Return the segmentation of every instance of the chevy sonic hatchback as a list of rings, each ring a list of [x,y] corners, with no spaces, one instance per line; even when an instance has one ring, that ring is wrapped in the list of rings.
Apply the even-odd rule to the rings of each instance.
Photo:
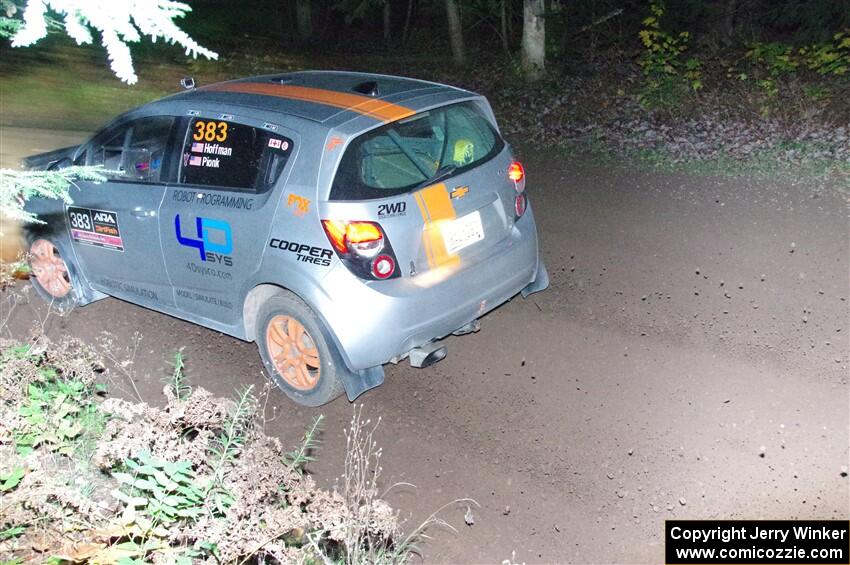
[[[525,191],[525,173],[500,134],[490,106],[483,96],[453,87],[404,78],[344,72],[301,72],[236,80],[188,90],[126,113],[80,146],[31,157],[25,163],[32,168],[60,168],[72,164],[101,165],[109,172],[106,183],[79,182],[71,193],[73,204],[35,198],[26,205],[46,223],[27,227],[33,282],[39,294],[61,308],[83,305],[109,295],[257,343],[265,367],[276,384],[297,403],[319,406],[346,392],[350,400],[384,381],[383,364],[408,358],[413,366],[424,367],[446,356],[441,337],[478,330],[478,318],[520,292],[525,296],[548,287],[548,274],[539,256],[535,221]]]

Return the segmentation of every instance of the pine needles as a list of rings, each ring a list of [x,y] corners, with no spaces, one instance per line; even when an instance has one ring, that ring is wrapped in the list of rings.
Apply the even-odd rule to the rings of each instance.
[[[79,180],[100,182],[106,180],[103,167],[73,166],[53,171],[22,171],[7,169],[0,169],[0,214],[14,220],[32,223],[43,223],[33,213],[23,210],[24,202],[35,197],[60,199],[67,203],[73,202],[68,192],[75,181]]]

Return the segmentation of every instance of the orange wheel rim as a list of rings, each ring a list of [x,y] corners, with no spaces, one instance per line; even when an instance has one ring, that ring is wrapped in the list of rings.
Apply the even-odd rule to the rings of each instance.
[[[295,318],[285,315],[277,315],[269,321],[266,331],[266,345],[273,364],[277,372],[289,385],[298,390],[305,391],[311,390],[317,385],[320,375],[320,360],[317,346],[314,340],[304,326]]]
[[[31,245],[29,253],[29,262],[32,273],[42,288],[53,297],[59,299],[64,297],[70,292],[72,287],[69,273],[66,265],[55,246],[50,241],[43,239],[38,239]]]

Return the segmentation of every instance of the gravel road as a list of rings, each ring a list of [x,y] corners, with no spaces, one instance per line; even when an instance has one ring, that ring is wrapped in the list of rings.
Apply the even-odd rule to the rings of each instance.
[[[411,529],[444,504],[460,498],[474,498],[481,507],[470,505],[474,526],[465,524],[466,504],[450,505],[440,513],[458,532],[433,531],[423,547],[425,562],[549,562],[604,563],[662,562],[665,518],[850,518],[847,471],[850,440],[848,368],[848,313],[850,241],[845,191],[814,185],[643,172],[615,163],[585,163],[550,152],[525,151],[528,186],[552,283],[549,290],[525,300],[517,298],[483,318],[481,332],[448,340],[449,357],[432,368],[417,370],[405,365],[387,366],[387,383],[361,398],[366,414],[380,422],[385,484],[413,483],[393,488],[388,495]],[[118,360],[130,358],[135,334],[140,339],[133,363],[126,366],[145,400],[156,404],[174,350],[184,347],[190,380],[225,395],[241,384],[263,384],[256,346],[110,298],[62,316],[47,312],[30,292],[12,312],[5,332],[24,337],[37,320],[52,337],[69,334],[97,344],[107,332]],[[328,422],[313,471],[320,482],[331,486],[342,469],[345,440],[341,431],[351,417],[352,406],[343,398],[321,409]],[[266,429],[294,445],[316,411],[295,406],[274,390],[266,400]],[[133,396],[124,372],[113,368],[113,393]]]

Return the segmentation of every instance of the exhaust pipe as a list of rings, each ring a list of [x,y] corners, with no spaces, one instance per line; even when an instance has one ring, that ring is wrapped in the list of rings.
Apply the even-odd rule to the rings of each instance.
[[[432,365],[443,359],[447,356],[447,348],[436,343],[430,343],[420,347],[410,350],[409,354],[409,358],[411,366],[417,368],[424,368]]]

